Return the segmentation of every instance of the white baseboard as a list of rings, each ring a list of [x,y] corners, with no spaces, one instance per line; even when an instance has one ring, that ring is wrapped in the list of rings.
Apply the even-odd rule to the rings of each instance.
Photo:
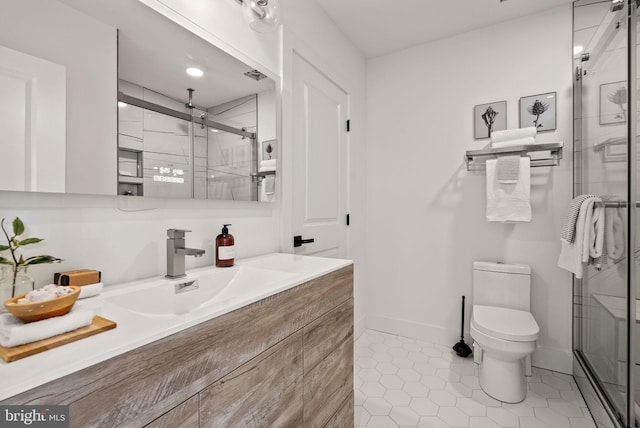
[[[366,328],[424,341],[444,346],[451,347],[457,343],[460,339],[460,331],[456,329],[452,329],[410,321],[386,317],[378,317],[368,315],[366,319]],[[573,357],[571,352],[545,347],[538,347],[532,357],[532,364],[533,366],[563,373],[572,374]],[[473,342],[469,332],[464,332],[464,341],[471,347]]]
[[[366,317],[362,317],[358,320],[354,320],[354,341],[356,340],[363,334],[367,327],[366,326]]]
[[[571,375],[573,372],[573,356],[571,352],[545,347],[537,347],[532,356],[532,365],[536,367],[563,373]]]

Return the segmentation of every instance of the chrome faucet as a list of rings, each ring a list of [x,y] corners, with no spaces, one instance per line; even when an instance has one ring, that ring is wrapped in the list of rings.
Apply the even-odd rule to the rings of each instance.
[[[185,269],[185,255],[200,257],[205,254],[205,250],[200,249],[186,248],[185,245],[185,232],[191,232],[190,230],[174,229],[167,229],[167,273],[164,277],[173,279],[186,276]]]

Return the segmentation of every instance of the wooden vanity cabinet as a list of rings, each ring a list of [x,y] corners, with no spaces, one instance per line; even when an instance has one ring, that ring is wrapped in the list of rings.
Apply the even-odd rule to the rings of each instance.
[[[353,266],[348,266],[267,298],[28,391],[5,400],[1,404],[69,404],[71,427],[146,427],[154,428],[177,427],[331,427],[353,427]]]

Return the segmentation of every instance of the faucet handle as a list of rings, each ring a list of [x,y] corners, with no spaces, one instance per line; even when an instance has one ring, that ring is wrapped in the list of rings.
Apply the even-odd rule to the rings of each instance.
[[[191,230],[179,229],[168,229],[167,232],[167,236],[171,239],[180,239],[185,237],[185,233],[187,232],[191,232]]]

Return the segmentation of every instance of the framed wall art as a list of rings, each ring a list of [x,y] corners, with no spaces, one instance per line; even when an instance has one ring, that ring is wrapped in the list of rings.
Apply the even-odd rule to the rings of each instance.
[[[628,101],[627,86],[627,81],[620,81],[618,82],[606,83],[600,85],[599,114],[599,123],[603,125],[619,123],[625,123],[627,119],[627,105]]]
[[[507,101],[499,101],[495,102],[478,105],[474,106],[474,139],[490,138],[492,131],[505,130],[506,128],[507,120],[506,116],[507,110]]]
[[[538,132],[551,131],[556,129],[557,111],[556,101],[557,95],[555,91],[547,93],[523,97],[519,100],[520,121],[519,128],[531,127],[535,127]]]

